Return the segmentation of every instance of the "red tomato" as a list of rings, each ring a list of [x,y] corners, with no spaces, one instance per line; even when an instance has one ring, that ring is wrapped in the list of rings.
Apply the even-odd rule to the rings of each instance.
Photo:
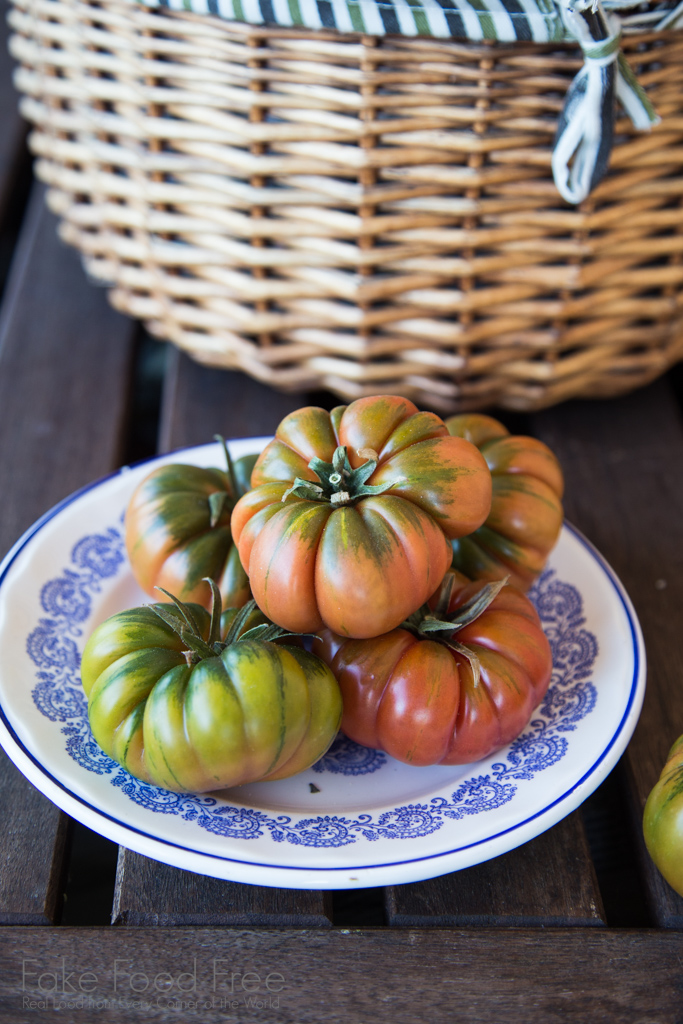
[[[398,760],[414,765],[459,764],[480,760],[518,737],[548,689],[552,665],[550,647],[537,614],[527,597],[513,585],[491,584],[473,582],[451,569],[435,597],[399,628],[373,639],[347,639],[323,630],[312,649],[330,666],[340,685],[343,701],[342,732],[360,744],[384,750]],[[451,628],[438,628],[439,621],[447,623]]]
[[[452,559],[450,540],[472,532],[484,521],[491,505],[491,476],[478,449],[465,439],[450,436],[440,417],[420,411],[404,397],[384,396],[362,399],[329,412],[313,407],[299,410],[282,420],[274,439],[261,454],[251,476],[252,490],[239,501],[232,514],[231,530],[258,606],[273,622],[295,632],[315,631],[325,625],[344,636],[373,637],[394,627],[424,603],[440,583]]]

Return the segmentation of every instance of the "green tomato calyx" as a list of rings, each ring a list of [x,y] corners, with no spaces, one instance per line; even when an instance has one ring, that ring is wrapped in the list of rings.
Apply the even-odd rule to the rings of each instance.
[[[205,659],[218,657],[223,651],[237,642],[257,640],[263,642],[294,634],[289,633],[284,629],[270,622],[261,623],[244,631],[246,623],[257,608],[256,602],[252,599],[239,610],[232,620],[225,638],[221,639],[222,598],[218,587],[213,579],[207,577],[203,580],[211,586],[212,596],[211,616],[208,637],[204,638],[190,607],[162,587],[156,588],[173,602],[178,611],[179,615],[163,605],[150,605],[151,610],[178,634],[188,650],[183,652],[189,667]]]
[[[226,502],[230,501],[228,493],[224,491],[215,491],[210,494],[208,498],[210,513],[210,527],[213,528],[217,525],[225,508]]]
[[[509,575],[498,581],[483,584],[479,591],[467,602],[450,613],[448,611],[456,579],[450,572],[442,583],[437,599],[436,607],[433,611],[426,603],[403,622],[402,627],[420,638],[428,638],[442,643],[463,656],[468,660],[473,673],[474,687],[478,685],[481,675],[481,665],[476,653],[455,638],[459,631],[476,620],[492,603],[509,580]]]
[[[334,508],[352,505],[361,498],[381,494],[396,484],[372,485],[366,483],[377,467],[378,455],[373,449],[364,448],[358,450],[358,455],[367,458],[365,462],[355,469],[350,466],[346,446],[338,446],[330,464],[315,456],[309,463],[309,468],[317,475],[320,484],[297,477],[282,497],[283,502],[292,495],[303,499],[330,503]]]
[[[214,439],[222,445],[226,462],[226,469],[230,487],[230,491],[214,491],[208,497],[210,513],[210,527],[214,529],[226,508],[231,512],[235,503],[249,488],[240,484],[226,441],[221,434],[215,434]]]

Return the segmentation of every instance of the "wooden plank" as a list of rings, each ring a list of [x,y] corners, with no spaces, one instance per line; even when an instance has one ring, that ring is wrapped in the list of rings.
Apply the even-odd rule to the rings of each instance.
[[[332,913],[330,895],[322,892],[291,890],[233,884],[160,865],[141,856],[122,850],[120,854],[113,917],[115,922],[123,924],[230,924],[330,926]],[[160,446],[162,451],[211,441],[217,432],[227,437],[272,434],[284,415],[306,402],[305,396],[281,395],[241,374],[202,367],[174,349],[169,354],[162,407]]]
[[[4,825],[0,834],[0,924],[43,925],[57,920],[61,911],[69,819],[35,789],[18,771],[4,753],[0,750],[0,805]]]
[[[559,1024],[607,1021],[612,1024],[679,1024],[681,1017],[681,971],[683,934],[671,931],[647,932],[601,929],[471,929],[447,931],[436,929],[317,929],[302,933],[295,929],[100,929],[10,929],[0,935],[0,1020],[20,1024],[36,1020],[36,1010],[61,1008],[72,1024],[179,1021],[297,1024],[390,1022],[394,1024],[414,1024],[415,1020],[467,1024]]]
[[[515,926],[602,925],[605,919],[602,904],[579,813],[575,812],[550,830],[523,846],[491,861],[465,870],[422,882],[387,888],[387,916],[389,924],[404,926]]]
[[[15,257],[0,320],[0,462],[0,489],[4,498],[0,520],[0,555],[4,553],[35,519],[69,493],[118,465],[121,433],[124,425],[134,326],[109,308],[104,293],[87,284],[77,256],[57,241],[54,218],[43,209],[42,189],[36,188]],[[0,833],[0,922],[42,923],[55,919],[58,908],[66,824],[60,812],[34,789],[7,760],[3,758],[0,782],[3,827]]]
[[[125,426],[133,347],[136,324],[109,308],[104,291],[88,283],[76,254],[57,240],[54,217],[43,208],[42,188],[35,189],[15,258],[0,321],[0,436],[5,439],[0,450],[0,472],[3,482],[3,513],[0,523],[0,550],[4,551],[41,513],[71,492],[119,465]]]
[[[332,923],[332,895],[313,892],[244,885],[202,876],[159,863],[120,847],[114,910],[111,922],[123,925],[221,925],[240,926],[249,925],[289,927],[328,927]]]
[[[227,438],[272,435],[283,417],[295,409],[308,403],[307,396],[300,394],[283,394],[275,391],[241,373],[211,369],[200,365],[175,349],[170,352],[164,391],[159,444],[159,451],[166,451],[211,441],[217,432]]]
[[[683,928],[683,901],[662,879],[643,848],[640,821],[646,796],[658,778],[671,742],[683,732],[683,638],[679,615],[683,602],[683,474],[683,436],[680,413],[668,382],[661,380],[645,389],[611,403],[573,402],[536,417],[535,433],[551,446],[561,460],[567,481],[566,516],[592,540],[620,576],[635,606],[644,633],[648,660],[648,683],[642,715],[625,757],[633,802],[634,840],[638,845],[653,914],[661,926]]]

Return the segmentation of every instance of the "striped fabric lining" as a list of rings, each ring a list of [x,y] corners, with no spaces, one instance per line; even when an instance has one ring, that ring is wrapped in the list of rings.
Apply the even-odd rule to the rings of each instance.
[[[226,19],[271,26],[326,29],[375,35],[393,34],[474,40],[491,39],[503,42],[526,41],[545,42],[572,38],[564,26],[561,15],[553,0],[460,0],[141,0],[147,6],[209,14]],[[604,10],[635,11],[622,19],[624,29],[683,27],[683,3],[665,2],[651,5],[647,11],[640,10],[644,5],[628,0],[603,0]]]
[[[225,19],[270,26],[326,29],[375,35],[397,35],[468,39],[473,41],[492,40],[503,42],[525,41],[544,42],[566,39],[567,34],[561,15],[552,0],[395,0],[145,0],[146,6],[211,14]]]
[[[564,24],[558,4],[551,0],[405,0],[140,0],[145,6],[213,15],[224,19],[269,26],[325,29],[374,35],[394,34],[479,41],[489,39],[504,42],[525,41],[544,42],[574,39]],[[602,7],[607,11],[620,11],[623,31],[683,28],[683,0],[665,0],[647,5],[629,0],[603,0]]]

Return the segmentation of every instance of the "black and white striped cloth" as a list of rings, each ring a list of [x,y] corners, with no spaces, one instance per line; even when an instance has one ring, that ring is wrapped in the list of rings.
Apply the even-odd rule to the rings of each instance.
[[[142,0],[146,6],[190,11],[253,24],[333,30],[377,36],[389,34],[506,42],[523,41],[544,42],[576,40],[583,50],[585,64],[569,88],[556,135],[552,164],[555,182],[562,197],[570,203],[580,203],[603,176],[607,168],[613,139],[616,101],[620,103],[638,129],[647,129],[658,123],[658,117],[620,50],[621,32],[683,27],[683,2],[635,3],[631,0],[515,0]]]
[[[545,42],[563,38],[565,33],[561,17],[552,0],[428,0],[159,0],[158,5],[172,9],[208,13],[224,18],[258,24],[326,29],[375,35],[393,34],[445,38],[454,37],[480,41],[484,39],[503,41],[519,40]]]

